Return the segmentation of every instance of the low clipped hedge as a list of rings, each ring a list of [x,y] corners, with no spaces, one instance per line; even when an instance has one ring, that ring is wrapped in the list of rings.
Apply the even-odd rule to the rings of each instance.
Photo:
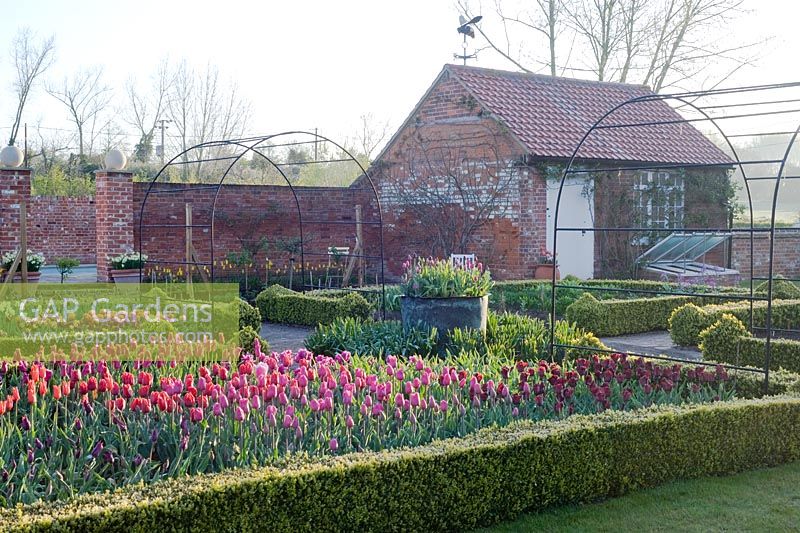
[[[730,314],[724,314],[720,320],[700,333],[700,346],[704,357],[720,362],[731,364],[765,368],[766,346],[766,340],[762,338],[756,338],[751,335],[742,321]],[[793,372],[800,372],[800,342],[786,339],[772,339],[770,350],[770,369],[779,368]]]
[[[261,313],[258,308],[251,305],[246,301],[242,299],[239,299],[239,328],[242,329],[246,327],[250,327],[254,330],[259,331],[261,327],[262,323]]]
[[[725,314],[730,314],[746,324],[750,324],[750,302],[735,302],[723,304],[701,306],[693,305],[684,305],[676,309],[669,318],[669,331],[674,343],[684,346],[697,346],[700,341],[700,333],[714,324]],[[796,329],[800,323],[800,299],[793,300],[772,300],[772,327],[779,329]],[[757,327],[764,327],[766,322],[767,301],[762,301],[753,302],[753,324]]]
[[[354,292],[340,291],[326,295],[316,295],[299,293],[274,284],[260,293],[256,298],[255,302],[263,318],[271,322],[299,325],[315,326],[319,324],[329,324],[338,318],[349,317],[366,319],[372,314],[372,306],[364,297]]]
[[[614,336],[666,329],[670,315],[677,308],[683,305],[702,300],[698,297],[684,296],[669,296],[649,298],[599,300],[587,292],[566,309],[566,319],[600,336]]]
[[[245,469],[122,488],[114,493],[80,496],[71,501],[29,505],[0,511],[0,527],[12,531],[97,531],[101,530],[156,531],[161,529],[195,531],[441,531],[464,530],[511,519],[522,513],[557,505],[592,501],[675,480],[727,474],[800,460],[800,397],[775,397],[767,399],[737,401],[707,405],[664,406],[633,412],[610,411],[596,416],[575,416],[559,422],[520,422],[504,428],[489,428],[463,438],[438,441],[411,449],[355,454],[288,464],[283,468]]]

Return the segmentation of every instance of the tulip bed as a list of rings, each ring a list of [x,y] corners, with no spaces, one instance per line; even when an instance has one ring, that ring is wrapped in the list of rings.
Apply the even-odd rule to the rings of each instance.
[[[345,352],[330,358],[305,351],[266,354],[256,345],[253,355],[244,355],[238,365],[187,363],[112,363],[2,364],[0,372],[0,500],[6,506],[43,500],[54,500],[166,478],[258,465],[280,465],[304,456],[329,456],[353,452],[417,446],[437,439],[467,435],[487,426],[504,426],[516,420],[542,421],[612,410],[629,411],[657,404],[703,403],[731,399],[735,390],[724,368],[665,366],[622,355],[575,360],[564,364],[504,360],[467,353],[446,359],[354,357]]]
[[[702,405],[656,406],[641,410],[572,417],[565,420],[537,422],[517,421],[504,428],[488,428],[461,438],[448,439],[408,449],[312,458],[280,468],[266,467],[230,470],[217,474],[169,480],[145,486],[135,484],[107,494],[87,494],[68,501],[28,505],[0,511],[0,529],[11,531],[224,531],[466,531],[555,505],[592,501],[680,479],[726,474],[800,460],[800,398],[775,397],[761,400],[741,400]]]

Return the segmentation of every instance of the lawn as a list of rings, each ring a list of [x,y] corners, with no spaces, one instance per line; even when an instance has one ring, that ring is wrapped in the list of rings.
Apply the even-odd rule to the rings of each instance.
[[[636,492],[625,496],[594,504],[562,507],[550,511],[527,515],[520,519],[484,531],[493,533],[527,531],[703,531],[796,531],[800,529],[800,461],[779,467],[754,471],[728,477],[702,479],[673,483],[653,489]]]

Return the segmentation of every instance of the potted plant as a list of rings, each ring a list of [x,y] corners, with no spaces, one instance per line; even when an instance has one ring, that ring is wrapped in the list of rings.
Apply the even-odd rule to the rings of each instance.
[[[127,252],[116,257],[110,258],[111,268],[111,276],[114,283],[139,283],[140,270],[147,261],[147,255],[136,252]]]
[[[535,268],[534,277],[536,279],[552,279],[554,269],[555,271],[555,279],[560,279],[560,273],[558,270],[558,266],[554,254],[542,246],[540,253],[537,259],[537,264]]]
[[[45,258],[42,253],[38,253],[28,250],[27,253],[27,281],[35,283],[39,281],[41,268],[45,263]],[[19,250],[3,254],[1,259],[2,263],[2,267],[5,272],[9,272],[12,265],[19,254]],[[20,282],[22,278],[21,271],[21,265],[18,265],[12,281],[15,282]]]
[[[429,258],[418,258],[404,263],[405,272],[401,285],[401,310],[403,326],[407,329],[420,325],[430,328],[434,327],[441,332],[459,328],[478,329],[485,332],[488,314],[488,296],[492,283],[490,273],[480,262],[467,261],[463,264],[458,265],[446,260]]]

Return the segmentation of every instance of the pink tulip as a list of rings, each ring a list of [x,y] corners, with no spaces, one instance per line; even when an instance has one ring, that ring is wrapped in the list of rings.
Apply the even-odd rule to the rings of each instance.
[[[244,420],[245,416],[245,414],[244,410],[240,407],[236,407],[234,410],[234,416],[235,420],[240,421],[240,422]]]
[[[218,417],[223,415],[223,409],[220,403],[218,402],[213,405],[212,411],[214,416]]]
[[[443,413],[447,411],[448,407],[448,402],[444,399],[439,402],[439,408]]]
[[[338,441],[336,438],[332,438],[329,442],[329,447],[330,451],[334,452],[338,450]]]
[[[346,418],[346,426],[348,429],[352,429],[354,425],[354,421],[352,417],[353,416],[347,415]]]
[[[202,421],[203,417],[203,409],[199,407],[194,407],[196,408],[190,408],[190,417],[191,421],[196,423]]]

